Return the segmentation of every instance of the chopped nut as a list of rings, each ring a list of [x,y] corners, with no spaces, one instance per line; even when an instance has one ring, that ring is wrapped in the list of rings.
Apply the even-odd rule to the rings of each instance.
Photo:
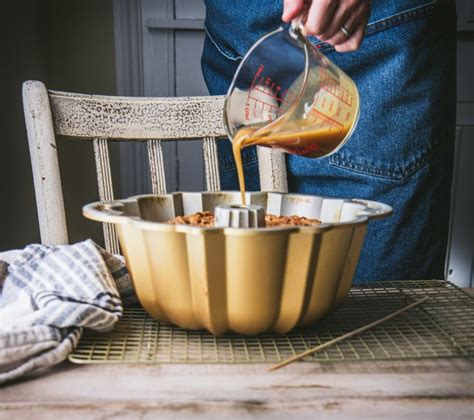
[[[294,215],[290,216],[278,216],[267,214],[265,219],[267,228],[268,227],[295,226],[312,226],[322,223],[316,219],[311,219],[301,216]]]
[[[270,214],[266,214],[265,219],[266,223],[266,227],[300,226],[314,226],[322,223],[316,219],[311,219],[301,216],[294,215],[290,216],[278,216]],[[214,214],[208,211],[199,212],[186,216],[178,216],[165,223],[172,224],[184,224],[203,227],[214,227]]]
[[[166,222],[166,223],[171,224],[186,224],[194,226],[211,227],[214,225],[214,216],[210,211],[201,212],[195,213],[191,215],[185,216],[178,216],[173,219]]]

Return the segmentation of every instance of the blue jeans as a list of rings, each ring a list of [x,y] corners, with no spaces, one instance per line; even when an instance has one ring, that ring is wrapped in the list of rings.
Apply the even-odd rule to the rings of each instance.
[[[357,52],[340,54],[328,45],[312,39],[330,59],[354,79],[359,89],[361,101],[360,119],[353,135],[341,150],[328,158],[312,159],[287,155],[287,171],[290,191],[331,197],[364,198],[387,203],[395,209],[390,218],[370,224],[354,281],[443,278],[449,218],[455,115],[455,67],[456,41],[454,0],[374,0],[365,39]],[[207,34],[202,59],[203,73],[211,95],[225,94],[241,58],[257,38],[280,25],[282,0],[206,0],[207,10],[206,24]],[[238,185],[230,142],[220,142],[219,159],[223,189],[236,189]],[[248,190],[259,190],[259,183],[256,150],[244,150],[243,159]]]

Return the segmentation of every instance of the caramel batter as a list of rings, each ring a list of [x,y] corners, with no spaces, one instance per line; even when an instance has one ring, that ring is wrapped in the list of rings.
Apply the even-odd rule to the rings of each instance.
[[[251,134],[258,130],[250,128],[243,128],[238,131],[234,137],[233,142],[233,153],[236,164],[242,200],[242,204],[246,205],[245,194],[245,185],[243,167],[242,163],[241,150],[245,147],[256,145],[268,147],[277,147],[290,153],[313,158],[324,156],[336,149],[346,136],[351,126],[342,127],[338,130],[330,127],[319,128],[315,129],[312,123],[305,120],[302,121],[290,122],[285,125],[285,131],[276,133],[265,133],[265,130],[259,130],[257,137]],[[272,126],[272,131],[275,131],[276,126]]]

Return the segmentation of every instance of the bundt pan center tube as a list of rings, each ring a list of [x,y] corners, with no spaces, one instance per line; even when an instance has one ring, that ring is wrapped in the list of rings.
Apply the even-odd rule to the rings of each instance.
[[[239,228],[235,227],[202,227],[165,223],[176,217],[206,211],[214,212],[216,206],[232,206],[240,204],[240,192],[180,192],[164,195],[144,195],[103,203],[94,203],[84,206],[83,214],[90,219],[115,225],[136,293],[145,310],[155,319],[189,329],[206,329],[217,335],[232,331],[245,334],[256,334],[268,331],[284,333],[296,327],[311,324],[337,307],[346,297],[349,292],[369,221],[386,217],[392,212],[391,207],[381,203],[363,200],[333,199],[307,195],[254,192],[247,193],[247,203],[252,206],[262,206],[267,214],[279,216],[300,216],[320,220],[321,224],[309,226]]]

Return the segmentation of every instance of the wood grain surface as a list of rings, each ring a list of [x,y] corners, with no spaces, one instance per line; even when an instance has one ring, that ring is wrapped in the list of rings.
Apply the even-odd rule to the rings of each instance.
[[[290,418],[374,418],[397,419],[401,418],[434,419],[472,418],[474,403],[474,371],[472,362],[462,359],[392,362],[326,363],[297,363],[277,373],[267,373],[268,364],[221,365],[73,365],[68,362],[44,372],[0,388],[0,418],[33,418],[37,419],[64,418],[162,418]]]

